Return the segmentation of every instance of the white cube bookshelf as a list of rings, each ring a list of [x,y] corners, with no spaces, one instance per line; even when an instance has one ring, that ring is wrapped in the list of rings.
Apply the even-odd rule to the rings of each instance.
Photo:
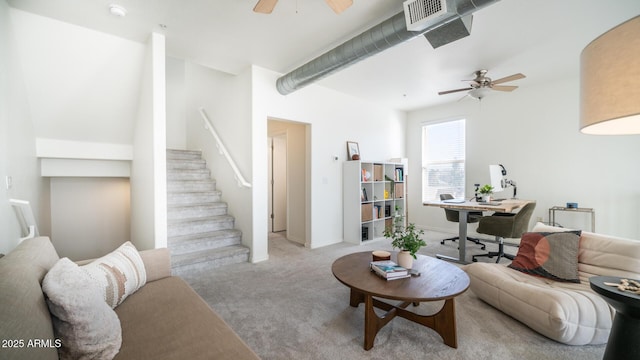
[[[367,161],[345,161],[343,168],[343,237],[346,242],[357,244],[383,239],[384,229],[392,224],[396,216],[402,216],[403,222],[406,217],[406,204],[405,167],[402,163]]]

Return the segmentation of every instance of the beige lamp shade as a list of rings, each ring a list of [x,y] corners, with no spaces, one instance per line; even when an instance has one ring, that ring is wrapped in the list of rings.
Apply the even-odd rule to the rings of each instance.
[[[580,130],[584,134],[610,135],[640,134],[640,15],[621,24],[605,33],[586,46],[581,55]]]

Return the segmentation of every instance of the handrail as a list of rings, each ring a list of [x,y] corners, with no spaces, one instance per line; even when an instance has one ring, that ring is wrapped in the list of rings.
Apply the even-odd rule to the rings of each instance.
[[[26,237],[20,238],[19,242],[32,238],[39,236],[39,233],[34,215],[33,214],[29,201],[16,199],[9,199],[9,203],[13,206],[21,228],[22,234]]]
[[[253,186],[245,180],[237,166],[224,145],[215,129],[211,123],[203,107],[200,107],[199,111],[203,119],[205,128],[209,130],[216,142],[216,146],[220,154],[224,156],[231,167],[234,173],[234,177],[237,182],[239,187],[245,187],[250,188]]]

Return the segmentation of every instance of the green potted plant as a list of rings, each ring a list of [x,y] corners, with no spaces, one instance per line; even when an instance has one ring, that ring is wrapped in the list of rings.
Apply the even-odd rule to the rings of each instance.
[[[490,185],[486,184],[485,185],[481,187],[478,191],[481,195],[481,201],[488,202],[491,200],[491,194],[493,193],[494,187]]]
[[[391,245],[395,248],[400,249],[397,258],[397,264],[410,270],[413,264],[413,260],[417,258],[416,253],[421,247],[426,246],[426,242],[420,238],[424,234],[424,230],[416,230],[415,224],[409,223],[406,227],[402,226],[403,222],[403,216],[399,216],[394,219],[394,225],[386,228],[384,232],[384,237],[392,239]]]

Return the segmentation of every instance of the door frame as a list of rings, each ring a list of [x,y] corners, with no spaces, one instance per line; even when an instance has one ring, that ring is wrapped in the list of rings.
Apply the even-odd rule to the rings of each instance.
[[[270,151],[269,156],[269,174],[268,178],[269,194],[269,232],[280,232],[288,230],[289,211],[288,206],[288,191],[287,184],[288,178],[287,174],[288,170],[288,160],[287,156],[288,146],[288,133],[286,132],[276,133],[269,137],[268,151]],[[274,145],[277,139],[284,140],[284,153],[276,156],[276,150]],[[282,205],[285,209],[276,209],[277,204],[280,202],[282,196],[285,196]],[[284,183],[284,189],[280,189],[276,190],[277,183],[281,184]],[[278,192],[283,190],[284,194]],[[274,171],[278,167],[278,171]]]

